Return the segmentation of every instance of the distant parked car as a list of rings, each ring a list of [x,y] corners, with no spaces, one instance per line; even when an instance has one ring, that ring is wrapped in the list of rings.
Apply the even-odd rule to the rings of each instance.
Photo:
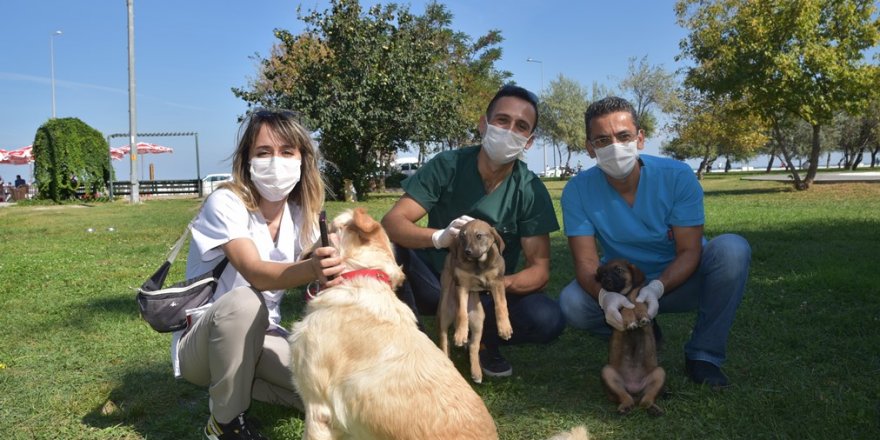
[[[550,167],[543,173],[540,175],[543,177],[553,178],[566,177],[573,175],[573,171],[570,168],[558,166],[556,167]]]
[[[413,175],[420,166],[417,158],[411,157],[406,158],[401,158],[394,161],[394,168],[403,174],[407,176]]]
[[[203,196],[207,196],[213,192],[222,182],[227,181],[232,179],[232,175],[229,173],[219,173],[215,174],[209,174],[204,177],[201,182],[202,188],[202,192]]]

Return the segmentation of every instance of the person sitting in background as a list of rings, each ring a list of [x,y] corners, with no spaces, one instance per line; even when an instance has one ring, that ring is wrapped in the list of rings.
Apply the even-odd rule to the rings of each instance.
[[[17,188],[27,185],[26,181],[19,175],[16,175],[16,178],[14,182],[14,186]]]

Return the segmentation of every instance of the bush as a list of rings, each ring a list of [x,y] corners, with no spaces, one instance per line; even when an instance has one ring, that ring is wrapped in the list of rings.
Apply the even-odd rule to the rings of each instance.
[[[76,118],[50,119],[37,130],[33,146],[33,151],[35,167],[34,174],[40,198],[53,200],[57,203],[63,200],[75,198],[78,189],[83,188],[86,193],[95,194],[105,191],[107,185],[114,177],[109,155],[109,145],[101,133]]]

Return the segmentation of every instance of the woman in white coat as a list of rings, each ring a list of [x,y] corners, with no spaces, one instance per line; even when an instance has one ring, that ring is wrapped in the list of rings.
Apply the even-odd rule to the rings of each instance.
[[[207,198],[192,226],[192,235],[187,262],[187,278],[211,271],[225,256],[229,262],[221,277],[213,301],[187,329],[174,335],[172,346],[175,374],[197,385],[208,386],[211,415],[204,432],[207,439],[263,439],[244,415],[253,399],[303,408],[291,379],[288,334],[280,325],[280,302],[285,290],[317,280],[324,284],[334,285],[341,279],[327,280],[342,271],[341,260],[332,247],[318,248],[311,259],[299,261],[300,254],[319,239],[317,220],[323,204],[325,188],[318,166],[317,153],[309,134],[290,111],[259,110],[251,113],[242,125],[237,148],[233,156],[232,180],[223,184]]]

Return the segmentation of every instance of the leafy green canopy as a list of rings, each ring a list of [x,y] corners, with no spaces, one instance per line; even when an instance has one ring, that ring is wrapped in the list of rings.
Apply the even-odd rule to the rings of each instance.
[[[676,10],[679,24],[690,30],[689,36],[681,42],[682,56],[693,59],[697,64],[687,71],[687,84],[710,94],[713,99],[729,96],[734,101],[747,98],[753,110],[774,123],[789,114],[801,118],[814,128],[809,170],[804,183],[795,174],[795,185],[799,188],[807,188],[815,175],[820,147],[820,127],[830,123],[837,112],[843,110],[855,112],[866,107],[880,85],[880,69],[866,61],[866,51],[875,47],[880,39],[880,25],[874,0],[767,0],[761,1],[739,0],[678,0]],[[790,156],[782,144],[782,151],[790,163]]]
[[[372,6],[365,13],[356,0],[332,0],[330,11],[312,11],[299,17],[306,25],[306,31],[298,36],[283,30],[274,31],[280,42],[269,58],[262,60],[260,77],[249,90],[233,89],[234,93],[252,105],[289,108],[301,112],[307,124],[317,131],[324,157],[337,166],[342,176],[352,179],[359,195],[365,193],[368,178],[377,171],[377,164],[398,150],[425,144],[455,145],[473,138],[469,128],[475,126],[476,105],[485,106],[506,75],[491,67],[500,56],[500,49],[491,47],[502,40],[496,30],[471,45],[467,36],[450,30],[451,16],[442,5],[431,3],[422,16],[411,14],[408,8],[394,4]]]
[[[76,118],[50,119],[37,130],[33,146],[35,168],[34,172],[40,198],[49,199],[56,201],[73,198],[79,188],[84,188],[87,193],[93,194],[104,190],[113,177],[113,171],[110,161],[108,143],[100,132]]]

